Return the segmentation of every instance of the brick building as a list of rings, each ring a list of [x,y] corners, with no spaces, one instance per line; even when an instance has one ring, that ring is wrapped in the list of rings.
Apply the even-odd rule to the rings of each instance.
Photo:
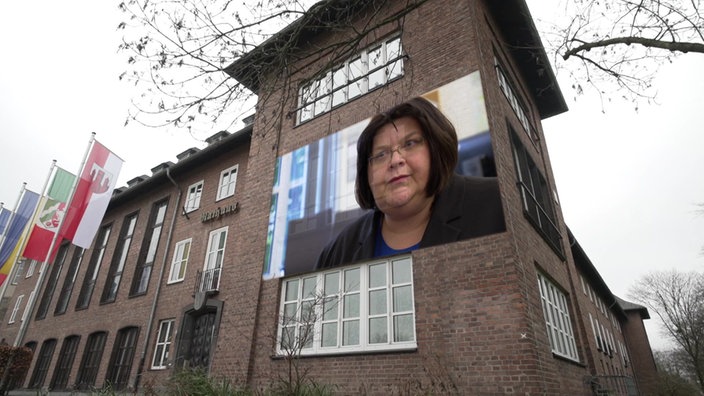
[[[319,3],[305,16],[228,67],[225,71],[260,97],[253,123],[234,133],[216,132],[205,149],[189,149],[177,156],[178,163],[163,163],[116,191],[91,250],[63,244],[38,294],[35,312],[24,309],[36,284],[38,263],[25,263],[0,331],[7,340],[16,339],[23,323],[28,325],[19,342],[36,350],[28,375],[15,381],[22,389],[87,390],[108,384],[122,391],[158,386],[179,366],[198,366],[241,385],[263,389],[277,382],[292,361],[316,383],[330,385],[340,394],[595,394],[608,389],[615,394],[650,394],[656,374],[642,320],[648,318],[647,310],[614,297],[564,223],[540,121],[567,109],[524,1],[488,1],[412,0],[407,2],[330,0]],[[315,254],[338,229],[360,214],[353,201],[356,136],[372,114],[420,94],[437,104],[456,125],[460,139],[460,173],[498,178],[506,231],[327,270],[314,270]]]

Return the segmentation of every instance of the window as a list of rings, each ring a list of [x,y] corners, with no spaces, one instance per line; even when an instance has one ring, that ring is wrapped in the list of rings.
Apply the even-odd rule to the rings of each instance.
[[[495,55],[494,59],[495,67],[500,88],[504,94],[522,126],[533,142],[538,141],[538,139],[528,119],[527,112],[524,106],[517,96],[513,87],[497,57]]]
[[[106,382],[110,382],[115,390],[124,390],[127,386],[137,341],[138,327],[128,327],[120,330],[117,334],[106,376]]]
[[[38,307],[35,319],[40,320],[45,318],[55,291],[57,283],[65,261],[70,244],[66,243],[60,246],[53,264],[51,267],[51,272],[48,279]]]
[[[76,310],[88,308],[95,285],[107,245],[111,230],[111,225],[106,225],[100,229],[93,248],[93,252],[82,285],[76,305]]]
[[[222,171],[220,177],[216,201],[222,200],[223,199],[234,195],[235,191],[236,184],[237,178],[238,165],[236,165]]]
[[[413,297],[412,261],[410,256],[402,256],[332,271],[319,272],[310,276],[289,279],[283,282],[282,299],[279,316],[277,352],[281,354],[300,353],[304,355],[387,350],[416,349],[414,304]]]
[[[142,295],[146,293],[157,252],[166,212],[168,203],[166,199],[154,204],[150,217],[149,226],[145,232],[140,253],[134,274],[130,291],[130,296]]]
[[[159,325],[159,331],[156,343],[152,365],[152,369],[163,369],[167,368],[167,364],[169,357],[169,353],[172,340],[173,331],[175,320],[173,319],[161,321]]]
[[[27,320],[27,318],[33,305],[36,291],[32,290],[27,301],[27,304],[25,304],[25,308],[21,318],[22,322],[23,321]]]
[[[73,335],[65,338],[62,345],[51,382],[50,388],[53,390],[63,390],[67,389],[69,376],[74,360],[80,337],[76,335]]]
[[[54,314],[57,315],[62,314],[66,312],[76,278],[85,250],[79,247],[75,247],[73,256],[66,275],[55,309]]]
[[[76,384],[76,389],[81,390],[90,390],[95,386],[96,378],[102,357],[107,335],[105,332],[97,332],[89,335],[84,351],[77,377]]]
[[[301,87],[299,93],[298,124],[311,119],[368,92],[385,85],[403,75],[403,58],[400,37],[394,37],[362,51],[344,63],[326,72],[320,77],[308,82]]]
[[[37,261],[35,260],[30,260],[25,277],[26,278],[30,278],[34,273],[36,267]]]
[[[31,389],[40,389],[44,384],[46,377],[56,344],[56,339],[50,339],[45,341],[44,341],[37,356],[37,360],[28,386]]]
[[[520,190],[523,202],[524,213],[534,226],[553,249],[562,257],[564,253],[561,242],[562,238],[556,224],[556,216],[554,211],[548,186],[544,177],[523,144],[510,126],[509,126],[513,147],[513,151],[515,163],[519,180],[517,184]]]
[[[17,314],[18,313],[23,301],[25,296],[23,295],[19,295],[16,300],[15,305],[11,313],[8,323],[9,324],[15,323]]]
[[[14,274],[11,279],[11,284],[13,285],[17,285],[24,269],[25,262],[24,258],[17,261],[17,262],[14,269]]]
[[[178,242],[175,247],[170,272],[168,283],[173,283],[183,281],[185,274],[190,253],[191,242],[192,240],[190,237],[189,239]]]
[[[138,213],[134,213],[125,217],[122,226],[117,244],[103,290],[101,298],[101,303],[105,303],[114,302],[116,298],[129,251],[136,226]]]
[[[566,296],[561,290],[543,275],[538,272],[538,284],[541,296],[543,311],[546,323],[547,331],[553,353],[560,356],[576,361],[578,361],[576,345],[571,323]]]
[[[225,227],[215,230],[210,233],[203,270],[199,287],[199,291],[215,291],[219,290],[219,284],[221,271],[224,258],[228,227]]]
[[[203,187],[203,181],[201,181],[190,186],[189,185],[186,201],[184,208],[186,213],[191,212],[199,208]]]

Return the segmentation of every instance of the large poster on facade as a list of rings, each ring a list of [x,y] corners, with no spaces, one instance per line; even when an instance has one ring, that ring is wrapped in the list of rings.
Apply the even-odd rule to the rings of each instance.
[[[364,213],[355,200],[355,185],[357,153],[356,149],[357,139],[374,114],[370,114],[368,119],[350,126],[324,138],[278,157],[272,191],[263,278],[270,279],[314,271],[321,250],[345,227]],[[495,176],[494,156],[492,151],[485,105],[479,72],[475,72],[422,95],[435,104],[448,118],[457,129],[459,158],[456,172],[463,175],[484,176]]]

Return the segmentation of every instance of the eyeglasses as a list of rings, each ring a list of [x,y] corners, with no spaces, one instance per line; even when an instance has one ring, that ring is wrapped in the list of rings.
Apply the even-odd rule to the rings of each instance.
[[[424,142],[424,137],[416,136],[405,141],[401,144],[391,149],[386,149],[378,151],[368,158],[369,164],[372,166],[380,166],[388,163],[392,157],[394,152],[398,152],[400,156],[405,158],[408,154],[413,152],[422,146]]]

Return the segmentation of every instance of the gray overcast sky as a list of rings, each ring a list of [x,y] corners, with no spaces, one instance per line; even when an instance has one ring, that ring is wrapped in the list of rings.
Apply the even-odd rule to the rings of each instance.
[[[563,213],[569,226],[613,292],[624,299],[634,280],[651,271],[672,268],[703,271],[704,257],[698,253],[704,244],[704,216],[696,214],[696,203],[704,203],[704,135],[701,131],[701,113],[704,108],[704,79],[699,77],[704,69],[704,57],[693,53],[664,68],[657,81],[660,105],[642,105],[640,113],[634,113],[631,106],[616,103],[608,106],[605,115],[594,98],[583,97],[574,103],[564,91],[571,111],[544,121],[544,128]],[[14,208],[23,180],[36,192],[42,188],[53,158],[66,170],[77,172],[93,130],[98,140],[126,161],[117,186],[138,175],[149,174],[152,166],[171,160],[184,149],[204,146],[183,131],[155,130],[133,124],[123,127],[130,96],[130,87],[117,81],[117,76],[123,71],[124,57],[115,53],[121,35],[115,30],[121,16],[114,2],[81,0],[63,2],[37,0],[7,3],[0,18],[0,43],[5,55],[0,63],[0,200],[9,209]],[[534,16],[548,18],[553,1],[530,0]],[[664,345],[653,320],[647,322],[651,343],[656,348]],[[560,80],[561,87],[569,87],[570,81]]]

